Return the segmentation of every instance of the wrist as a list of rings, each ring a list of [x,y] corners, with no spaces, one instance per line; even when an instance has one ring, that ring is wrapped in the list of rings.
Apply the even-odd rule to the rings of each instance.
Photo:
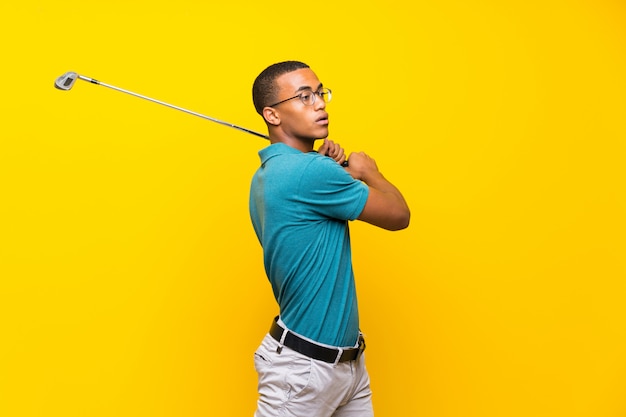
[[[378,182],[383,181],[385,181],[385,179],[381,172],[376,170],[377,171],[369,171],[364,172],[361,178],[362,181],[369,185],[373,185]]]

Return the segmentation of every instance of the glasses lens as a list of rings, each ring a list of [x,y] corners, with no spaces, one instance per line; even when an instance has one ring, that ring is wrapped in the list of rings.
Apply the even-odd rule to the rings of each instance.
[[[316,94],[311,91],[308,91],[301,93],[300,98],[302,102],[306,105],[312,105],[315,101],[315,95]]]
[[[320,90],[318,94],[320,95],[323,100],[323,101],[327,103],[331,101],[332,97],[332,93],[330,89],[326,88],[324,88]]]
[[[309,91],[301,93],[299,97],[305,105],[313,105],[315,102],[317,97],[315,96],[319,96],[323,101],[327,103],[331,101],[332,95],[331,90],[326,88],[322,88],[316,92]]]

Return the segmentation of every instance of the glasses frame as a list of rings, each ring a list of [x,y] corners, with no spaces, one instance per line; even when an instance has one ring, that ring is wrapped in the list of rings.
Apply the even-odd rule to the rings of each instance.
[[[266,107],[274,107],[278,105],[296,98],[300,98],[300,99],[304,105],[314,105],[318,96],[326,103],[330,102],[332,97],[332,91],[328,88],[323,87],[315,91],[310,90],[313,95],[312,103],[308,104],[304,102],[303,96],[308,90],[300,93],[294,96],[280,101],[271,105]],[[325,95],[328,95],[328,100],[326,100],[322,97]]]

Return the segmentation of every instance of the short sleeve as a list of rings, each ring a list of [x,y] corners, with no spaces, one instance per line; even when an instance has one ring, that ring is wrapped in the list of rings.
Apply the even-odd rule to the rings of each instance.
[[[369,189],[365,183],[355,179],[342,167],[330,158],[316,154],[309,162],[307,168],[303,171],[299,187],[299,194],[309,210],[318,215],[343,220],[355,220],[362,212],[369,194]]]

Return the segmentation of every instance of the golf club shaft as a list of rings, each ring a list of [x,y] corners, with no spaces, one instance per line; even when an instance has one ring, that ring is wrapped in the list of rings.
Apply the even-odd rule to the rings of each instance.
[[[72,72],[67,72],[55,80],[55,88],[66,91],[70,90],[77,79],[79,79],[94,84],[102,86],[121,92],[140,98],[199,117],[222,125],[237,129],[265,139],[269,139],[269,136],[217,119],[183,108],[158,100],[142,95],[117,87],[103,83],[97,80]],[[347,160],[342,163],[342,166],[347,167],[349,162]]]
[[[77,77],[82,80],[88,82],[115,90],[124,93],[143,99],[175,109],[217,123],[249,133],[265,139],[269,139],[268,136],[252,130],[239,126],[217,119],[180,107],[136,93],[111,85],[99,81],[79,74],[77,74]]]

